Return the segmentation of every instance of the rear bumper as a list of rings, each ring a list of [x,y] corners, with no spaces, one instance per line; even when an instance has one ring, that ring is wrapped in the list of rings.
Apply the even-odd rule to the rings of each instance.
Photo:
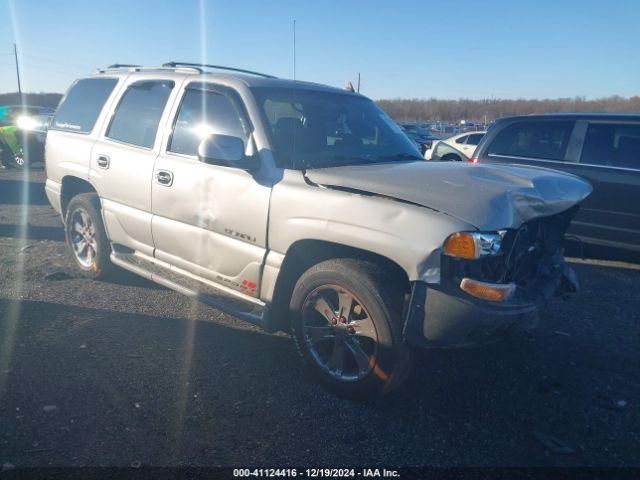
[[[540,311],[548,299],[562,290],[577,292],[577,281],[572,270],[565,264],[556,276],[539,279],[533,287],[526,290],[517,288],[512,296],[502,302],[493,302],[474,298],[455,286],[430,285],[424,282],[414,282],[404,327],[404,336],[406,341],[413,346],[426,348],[435,347],[462,347],[486,344],[501,339],[512,331],[532,329],[537,325]]]

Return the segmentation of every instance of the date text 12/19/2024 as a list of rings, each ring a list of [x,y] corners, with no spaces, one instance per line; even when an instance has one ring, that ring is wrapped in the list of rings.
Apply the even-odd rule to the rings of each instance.
[[[278,477],[286,477],[293,478],[297,477],[304,478],[355,478],[359,477],[366,478],[400,478],[399,471],[390,469],[370,468],[355,469],[351,468],[309,468],[305,469],[285,468],[260,468],[256,469],[233,469],[233,477],[263,477],[267,478]]]

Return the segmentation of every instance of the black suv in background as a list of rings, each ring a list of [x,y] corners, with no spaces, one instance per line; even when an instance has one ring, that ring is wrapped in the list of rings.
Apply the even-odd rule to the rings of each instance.
[[[567,235],[575,235],[584,242],[640,251],[640,114],[551,114],[531,116],[509,117],[498,120],[485,136],[475,152],[471,162],[520,164],[554,169],[574,174],[589,180],[594,188],[592,195],[586,199],[571,225]]]

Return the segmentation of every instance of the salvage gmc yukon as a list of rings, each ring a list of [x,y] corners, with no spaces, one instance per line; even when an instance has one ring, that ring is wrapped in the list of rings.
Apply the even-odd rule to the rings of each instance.
[[[393,390],[408,376],[413,347],[464,346],[492,342],[513,329],[533,327],[538,311],[549,297],[577,290],[577,280],[562,256],[562,237],[580,203],[591,193],[591,185],[577,177],[542,168],[425,162],[412,142],[374,102],[357,93],[230,68],[172,62],[161,67],[113,66],[74,82],[58,109],[46,141],[46,194],[63,218],[67,242],[77,267],[88,279],[108,276],[116,265],[183,293],[270,331],[289,330],[312,375],[325,387],[340,395],[367,400]]]

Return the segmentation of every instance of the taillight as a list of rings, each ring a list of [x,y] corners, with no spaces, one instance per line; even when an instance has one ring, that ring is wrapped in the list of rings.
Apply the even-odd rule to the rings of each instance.
[[[472,158],[468,158],[468,163],[479,163],[480,161],[479,157],[470,157]]]

